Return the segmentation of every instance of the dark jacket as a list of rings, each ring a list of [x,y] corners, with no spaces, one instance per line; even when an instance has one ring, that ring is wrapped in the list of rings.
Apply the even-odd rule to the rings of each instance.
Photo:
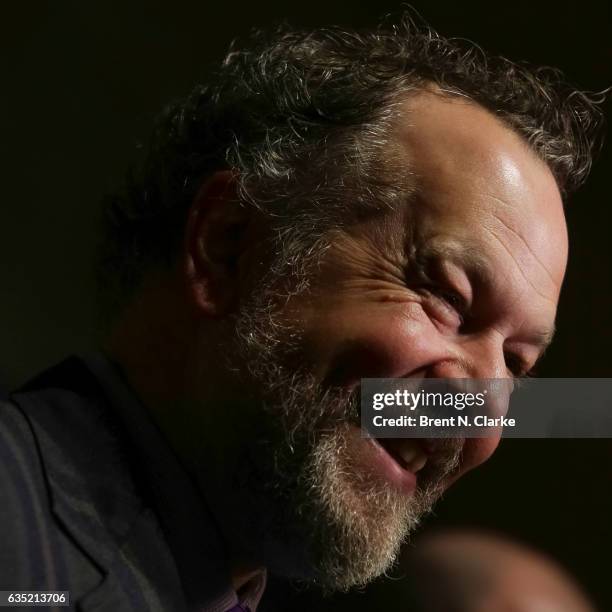
[[[173,501],[184,507],[184,500],[169,499],[175,492],[164,490],[164,479],[154,471],[139,451],[140,440],[134,440],[134,431],[145,431],[145,427],[126,428],[96,375],[80,358],[71,358],[32,381],[0,405],[0,590],[70,590],[71,605],[57,610],[106,611],[110,612],[162,610],[174,612],[193,608],[186,604],[184,581],[201,582],[194,587],[206,591],[207,570],[200,565],[196,566],[201,573],[196,577],[188,575],[198,561],[175,553],[191,536],[191,532],[176,535],[165,529],[164,517],[158,510],[165,498],[170,509]],[[156,449],[148,449],[156,456]]]

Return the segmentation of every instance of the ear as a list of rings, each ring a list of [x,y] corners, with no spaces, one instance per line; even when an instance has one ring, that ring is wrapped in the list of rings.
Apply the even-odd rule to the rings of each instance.
[[[185,240],[184,269],[191,300],[202,314],[210,316],[220,316],[232,310],[235,306],[239,295],[242,278],[240,263],[249,244],[250,227],[254,215],[252,211],[241,205],[237,196],[235,177],[231,171],[218,171],[202,185],[191,206],[188,217]]]

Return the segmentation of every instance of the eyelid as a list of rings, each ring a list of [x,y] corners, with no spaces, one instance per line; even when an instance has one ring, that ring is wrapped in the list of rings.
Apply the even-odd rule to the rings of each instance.
[[[464,295],[453,287],[445,287],[440,284],[433,284],[431,288],[437,298],[443,300],[446,304],[460,315],[462,321],[468,309],[468,302]],[[457,301],[455,302],[447,298],[450,297]]]
[[[452,290],[442,288],[437,284],[430,284],[421,288],[428,294],[432,297],[432,298],[452,315],[458,318],[457,322],[459,327],[463,325],[464,321],[465,305],[465,299],[458,293]],[[452,304],[447,298],[450,294],[459,300],[460,304]]]
[[[467,300],[461,293],[454,289],[445,289],[443,288],[439,290],[440,296],[448,302],[454,308],[463,313],[467,308]],[[456,299],[457,303],[453,304],[450,300],[447,299],[448,295]]]
[[[528,378],[535,375],[535,364],[530,367],[520,355],[509,352],[505,352],[504,355],[506,366],[515,378]],[[510,364],[514,361],[514,367]]]

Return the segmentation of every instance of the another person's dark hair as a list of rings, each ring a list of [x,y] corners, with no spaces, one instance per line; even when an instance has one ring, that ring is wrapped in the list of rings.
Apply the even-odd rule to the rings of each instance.
[[[558,70],[550,68],[531,68],[500,57],[487,56],[477,45],[462,39],[446,39],[408,15],[393,26],[362,32],[330,27],[299,32],[284,26],[269,34],[257,32],[243,45],[234,45],[207,83],[198,87],[186,98],[168,108],[159,121],[142,167],[131,173],[124,192],[110,199],[105,208],[105,235],[97,267],[104,292],[124,297],[136,287],[150,267],[173,261],[181,243],[187,211],[204,179],[218,169],[234,170],[239,196],[246,205],[256,206],[275,222],[279,244],[311,245],[331,228],[356,219],[362,214],[387,208],[405,196],[408,169],[392,168],[392,129],[399,105],[412,93],[434,84],[448,96],[464,96],[487,108],[521,136],[548,165],[565,195],[581,185],[589,173],[594,150],[599,146],[602,118],[598,97],[567,86]]]

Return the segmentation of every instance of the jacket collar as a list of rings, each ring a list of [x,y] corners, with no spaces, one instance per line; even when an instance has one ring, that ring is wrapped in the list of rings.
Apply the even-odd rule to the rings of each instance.
[[[157,553],[150,554],[151,548],[141,553],[138,562],[143,564],[145,573],[153,577],[156,585],[161,580],[174,595],[171,606],[168,601],[162,609],[207,609],[212,602],[229,601],[236,597],[231,585],[224,544],[211,516],[187,474],[139,400],[127,384],[119,368],[100,352],[68,359],[29,382],[12,397],[23,408],[34,429],[40,448],[53,514],[106,577],[99,588],[85,598],[83,609],[88,609],[89,601],[116,600],[117,578],[113,569],[125,562],[118,557],[118,550],[131,550],[136,556],[144,538]],[[260,598],[265,576],[257,593],[255,600]],[[159,525],[165,537],[160,539]],[[177,598],[185,602],[178,607]]]

